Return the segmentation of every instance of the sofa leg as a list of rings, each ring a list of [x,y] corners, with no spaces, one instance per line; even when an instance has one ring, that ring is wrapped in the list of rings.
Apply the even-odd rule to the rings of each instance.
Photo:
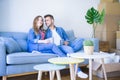
[[[3,76],[2,79],[3,80],[7,80],[7,76]]]

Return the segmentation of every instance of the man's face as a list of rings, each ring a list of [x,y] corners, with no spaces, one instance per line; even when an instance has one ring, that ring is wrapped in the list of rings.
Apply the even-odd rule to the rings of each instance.
[[[46,26],[51,27],[49,26],[53,25],[53,21],[54,23],[53,19],[49,18],[51,17],[47,17],[46,16],[45,21]]]

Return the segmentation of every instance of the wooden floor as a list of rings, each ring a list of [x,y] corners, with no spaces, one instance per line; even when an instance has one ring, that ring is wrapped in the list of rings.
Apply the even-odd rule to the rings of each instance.
[[[27,75],[14,77],[10,77],[6,80],[37,80],[37,74],[30,74],[32,75]],[[70,76],[69,71],[67,68],[66,70],[62,70],[61,72],[62,80],[70,80],[70,77],[69,74]],[[44,73],[42,77],[43,77],[42,80],[49,80],[49,76],[47,72],[47,74]],[[120,80],[120,76],[118,77],[107,78],[109,79],[107,80]],[[93,76],[93,80],[104,80],[104,79],[96,77],[97,76]],[[90,80],[88,78],[86,79],[82,79],[77,77],[77,79],[75,80]],[[82,69],[84,72],[88,74],[88,70],[84,69]],[[55,79],[56,80],[56,76]],[[0,80],[2,80],[1,78]]]

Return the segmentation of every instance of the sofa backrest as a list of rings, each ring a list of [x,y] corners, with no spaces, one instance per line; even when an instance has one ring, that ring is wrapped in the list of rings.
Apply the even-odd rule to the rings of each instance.
[[[2,37],[13,38],[18,44],[23,52],[26,52],[27,50],[27,39],[28,33],[22,32],[0,32],[0,37]],[[74,31],[72,30],[66,30],[66,32],[70,40],[74,40],[76,38],[74,34]],[[95,48],[95,52],[96,50],[98,53],[99,49],[99,40],[93,39],[92,39],[95,45],[94,44]]]
[[[26,52],[27,50],[27,38],[28,34],[24,32],[0,32],[0,37],[6,37],[4,38],[8,37],[7,38],[11,38],[15,40],[19,46],[20,46],[21,50],[11,50],[13,51],[8,50],[8,53],[17,51],[17,52],[21,51]],[[66,32],[70,40],[76,39],[75,38],[73,30],[67,30]],[[9,49],[12,49],[15,47],[16,48],[18,49],[18,47],[14,46],[14,47]],[[10,45],[12,44],[7,45],[9,46]],[[8,49],[10,48],[6,48]],[[11,40],[12,39],[10,39],[10,40]],[[8,41],[8,40],[7,39],[7,41]],[[11,47],[12,46],[10,46],[10,47]]]
[[[27,50],[27,33],[23,32],[0,32],[0,37],[2,37],[13,38],[18,44],[23,52],[26,52]]]

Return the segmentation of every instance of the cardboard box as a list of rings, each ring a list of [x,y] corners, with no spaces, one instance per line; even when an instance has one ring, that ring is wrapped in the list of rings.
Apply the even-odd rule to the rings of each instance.
[[[120,39],[120,31],[116,31],[116,39]]]
[[[120,39],[116,39],[116,49],[120,49]]]
[[[116,55],[119,55],[120,57],[120,49],[110,49],[110,53],[114,53],[115,51]]]
[[[112,72],[107,72],[107,77],[116,77],[120,76],[120,71],[116,71]],[[97,70],[99,71],[93,71],[93,75],[98,76],[100,78],[104,78],[104,76],[102,70]]]
[[[109,64],[105,64],[105,69],[106,71],[107,77],[111,77],[120,76],[120,63],[107,63]],[[95,75],[101,78],[104,78],[103,69],[102,68],[102,64],[101,64],[97,62],[93,62],[92,64],[93,68],[92,66],[93,71],[93,75]]]
[[[102,0],[99,2],[103,3],[110,2],[114,3],[115,2],[119,2],[119,0]]]
[[[120,15],[120,3],[100,3],[98,6],[98,10],[101,11],[104,9],[105,9],[105,14],[112,15]]]
[[[109,42],[107,41],[100,41],[99,44],[99,50],[105,52],[109,52]]]

